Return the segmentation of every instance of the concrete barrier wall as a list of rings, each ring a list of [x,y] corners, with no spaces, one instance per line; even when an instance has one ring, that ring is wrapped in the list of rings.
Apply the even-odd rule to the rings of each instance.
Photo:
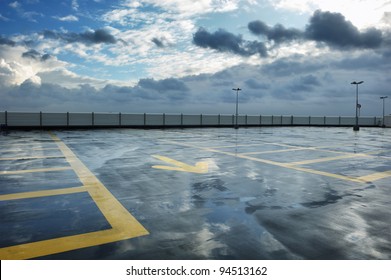
[[[116,113],[57,113],[35,112],[0,112],[0,124],[12,127],[80,127],[169,127],[234,126],[236,123],[236,115],[219,115],[203,114],[199,115],[179,114],[138,114]],[[239,115],[237,121],[239,126],[353,126],[355,123],[355,117],[347,116],[284,116],[280,115],[276,116],[254,115]],[[360,126],[382,126],[383,122],[381,117],[359,117],[358,121]],[[391,116],[387,116],[384,123],[388,126],[391,126]]]

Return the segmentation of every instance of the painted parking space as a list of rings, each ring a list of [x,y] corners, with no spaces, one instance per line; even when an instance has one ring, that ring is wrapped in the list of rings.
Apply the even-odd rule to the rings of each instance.
[[[6,162],[10,164],[1,167],[7,170],[0,171],[0,179],[8,191],[0,196],[1,227],[0,254],[0,259],[20,259],[33,258],[62,252],[140,236],[148,233],[140,223],[128,212],[122,206],[89,170],[55,134],[50,133],[50,139],[41,140],[55,143],[63,156],[41,156],[3,157],[1,162]],[[39,191],[24,184],[24,191],[12,185],[7,177],[35,173],[43,174],[71,170],[80,182],[80,186],[62,186],[63,174],[58,174],[56,187],[45,187],[47,180],[40,180],[41,187]],[[34,151],[45,151],[47,148],[34,148]],[[45,162],[49,159],[56,159],[52,163]],[[21,181],[14,177],[14,183]],[[58,167],[45,167],[54,165]]]
[[[57,145],[70,169],[56,172],[70,175],[67,187],[45,189],[41,187],[29,193],[26,185],[23,192],[4,194],[3,199],[9,203],[29,199],[47,199],[64,196],[92,205],[98,222],[75,230],[73,235],[64,234],[67,229],[62,228],[58,237],[42,241],[46,249],[35,256],[44,259],[387,259],[391,258],[390,211],[391,160],[389,156],[391,149],[391,131],[367,128],[355,133],[347,128],[283,128],[218,129],[136,130],[138,129],[56,131],[47,137]],[[0,180],[13,177],[13,186],[17,189],[17,176],[31,176],[41,172],[0,176]],[[123,212],[119,215],[114,211],[119,203]],[[66,245],[58,247],[56,241],[64,240]],[[35,177],[44,182],[45,177]],[[127,235],[119,232],[133,231]],[[55,174],[54,170],[43,174]]]

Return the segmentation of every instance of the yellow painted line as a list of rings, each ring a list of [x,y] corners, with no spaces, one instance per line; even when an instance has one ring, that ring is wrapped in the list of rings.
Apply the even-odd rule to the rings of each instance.
[[[58,238],[47,240],[0,248],[0,259],[28,259],[87,247],[94,246],[141,236],[149,233],[122,205],[107,189],[99,180],[78,158],[58,137],[51,133],[49,133],[58,146],[73,169],[96,204],[111,226],[112,229]]]
[[[347,176],[310,169],[291,165],[286,163],[277,162],[269,160],[264,159],[256,158],[250,156],[228,152],[220,151],[215,149],[198,147],[190,144],[173,141],[165,141],[177,145],[190,147],[212,152],[217,153],[228,155],[235,157],[246,159],[267,164],[271,165],[278,166],[294,170],[299,171],[315,174],[339,179],[355,182],[363,183],[365,181],[360,179]]]
[[[308,160],[293,162],[287,163],[287,165],[303,165],[317,163],[331,161],[345,159],[359,157],[368,157],[368,155],[364,154],[350,154],[348,155],[339,156],[333,157],[325,157],[317,159]]]
[[[0,259],[5,260],[9,259],[13,260],[24,259],[28,259],[73,250],[94,246],[100,245],[121,240],[129,239],[129,234],[120,229],[109,229],[100,231],[52,239],[30,243],[1,248],[0,249]]]
[[[26,150],[25,148],[21,148],[19,149],[0,149],[0,153],[14,153],[25,152]],[[39,151],[42,150],[58,150],[58,148],[29,148],[29,150]]]
[[[29,192],[17,193],[4,195],[0,195],[0,201],[14,200],[21,199],[32,198],[50,196],[69,194],[76,193],[85,192],[88,190],[84,187],[73,187],[71,188],[67,188],[48,190]]]
[[[57,141],[58,146],[65,156],[67,160],[79,178],[83,185],[87,187],[88,191],[102,213],[113,228],[122,230],[128,238],[130,238],[147,234],[148,232],[120,203],[107,189],[99,180],[77,157],[68,146],[65,145],[58,137],[51,133],[53,140]]]
[[[170,164],[174,165],[175,166],[154,165],[152,168],[168,170],[179,171],[186,172],[203,174],[208,172],[208,163],[206,162],[198,162],[193,166],[164,156],[157,155],[153,155],[153,157]]]
[[[380,172],[374,173],[364,176],[359,177],[358,179],[366,182],[370,182],[386,178],[391,177],[391,169],[390,171]]]
[[[271,145],[268,143],[260,143],[256,144],[247,144],[249,145],[244,144],[240,144],[221,146],[217,146],[207,147],[210,148],[215,149],[228,148],[245,147],[261,146],[264,145]]]
[[[42,148],[42,147],[41,143],[17,143],[11,144],[9,142],[5,142],[5,143],[3,147],[7,147],[7,143],[10,148],[24,149],[28,149],[31,150],[38,149]],[[52,141],[48,142],[49,141],[41,142],[45,145],[48,144],[52,146],[56,144]],[[26,139],[26,141],[30,141],[30,139]],[[55,148],[53,147],[45,147],[48,148]],[[3,151],[1,148],[0,151]]]
[[[289,152],[293,151],[308,150],[312,148],[289,148],[291,149],[275,150],[262,151],[256,152],[250,152],[242,153],[240,154],[247,155],[264,154],[277,153]]]
[[[4,158],[0,158],[0,161],[4,161],[19,160],[24,160],[39,159],[43,159],[60,158],[64,158],[64,156],[22,156],[20,157],[14,157]]]
[[[0,171],[0,175],[13,175],[29,173],[44,172],[50,172],[59,171],[70,170],[73,168],[69,167],[56,167],[54,168],[44,168],[38,169],[20,170],[4,171]]]
[[[324,176],[355,182],[358,182],[362,183],[362,180],[355,178],[343,175],[336,174],[312,169],[293,166],[287,163],[282,163],[268,160],[251,157],[243,155],[237,155],[237,157],[251,160],[268,164],[282,167],[295,170]]]

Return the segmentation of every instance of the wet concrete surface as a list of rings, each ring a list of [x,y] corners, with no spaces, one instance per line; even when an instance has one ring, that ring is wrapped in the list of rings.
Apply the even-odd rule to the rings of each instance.
[[[124,240],[38,257],[42,259],[391,259],[391,129],[363,128],[357,133],[350,128],[281,127],[234,129],[229,128],[146,130],[133,129],[53,131],[103,184],[136,220],[147,229],[150,234]],[[0,171],[26,170],[26,173],[0,174],[1,195],[0,208],[1,248],[18,244],[108,229],[110,225],[87,193],[80,193],[9,200],[3,195],[48,190],[81,187],[81,181],[73,170],[46,171],[30,173],[29,170],[69,166],[68,162],[46,131],[12,131],[0,136]],[[181,170],[153,168],[159,166],[182,168],[158,159],[156,155],[165,157],[193,166],[198,162],[208,163],[208,171],[198,173]]]

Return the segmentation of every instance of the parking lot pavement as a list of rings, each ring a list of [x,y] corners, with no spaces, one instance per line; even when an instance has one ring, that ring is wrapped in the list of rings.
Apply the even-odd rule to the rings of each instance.
[[[222,128],[147,130],[130,129],[39,131],[13,131],[0,136],[0,231],[0,259],[36,258],[47,259],[391,259],[391,194],[391,129],[365,128],[355,133],[349,128],[286,127],[239,128],[238,130]]]

